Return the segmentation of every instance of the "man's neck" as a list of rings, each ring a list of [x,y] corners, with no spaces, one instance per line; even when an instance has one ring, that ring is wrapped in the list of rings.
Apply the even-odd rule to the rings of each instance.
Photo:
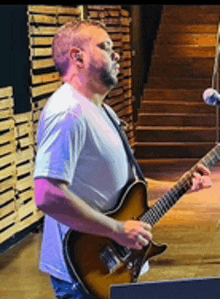
[[[82,84],[80,80],[72,80],[66,77],[67,78],[63,78],[63,82],[70,84],[73,88],[86,98],[94,103],[95,105],[100,106],[101,106],[105,98],[109,91],[105,93],[103,91],[103,94],[97,92],[93,92],[91,88],[87,87],[86,84]]]

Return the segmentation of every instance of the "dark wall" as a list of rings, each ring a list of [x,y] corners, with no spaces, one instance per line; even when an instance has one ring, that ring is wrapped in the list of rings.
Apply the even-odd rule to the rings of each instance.
[[[9,6],[0,6],[0,35],[1,39],[0,54],[0,87],[13,86],[14,90],[15,109],[15,113],[20,113],[25,112],[31,110],[29,100],[29,67],[27,27],[27,19],[26,14],[27,8],[25,5],[13,6],[7,5]]]
[[[133,65],[133,70],[135,75],[133,81],[134,85],[135,103],[134,108],[135,112],[134,119],[136,122],[137,118],[137,113],[140,106],[140,99],[142,95],[144,89],[144,85],[147,81],[149,69],[150,69],[151,59],[154,44],[160,20],[163,7],[162,5],[139,5],[135,6],[132,6],[132,42],[132,46],[134,50]]]

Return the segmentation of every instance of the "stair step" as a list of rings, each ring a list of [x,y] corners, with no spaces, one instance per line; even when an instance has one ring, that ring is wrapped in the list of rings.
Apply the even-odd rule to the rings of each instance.
[[[216,51],[216,47],[214,46],[206,46],[186,45],[164,45],[157,44],[154,50],[154,53],[152,58],[162,56],[169,59],[170,57],[181,58],[189,57],[194,58],[202,58],[200,57],[207,58],[215,58]]]
[[[211,86],[211,77],[210,79],[192,78],[183,78],[163,77],[151,77],[148,79],[147,86],[148,88],[173,89],[200,89],[204,88],[205,89]]]
[[[203,127],[178,127],[170,126],[164,127],[156,126],[158,127],[146,126],[137,126],[135,130],[136,132],[136,138],[137,142],[146,142],[144,141],[153,142],[159,142],[157,141],[164,142],[216,142],[216,127],[210,127],[209,128]]]
[[[204,91],[204,87],[200,89],[157,89],[146,87],[144,90],[143,101],[161,100],[166,101],[183,101],[185,102],[189,101],[193,101],[191,100],[198,102],[203,102],[202,95]]]
[[[217,24],[213,25],[192,25],[188,24],[182,25],[177,25],[173,26],[173,24],[165,24],[161,23],[159,29],[159,34],[165,33],[163,34],[170,33],[197,33],[195,34],[202,33],[217,33],[218,28]]]
[[[142,101],[141,106],[140,113],[145,113],[143,112],[150,113],[171,113],[169,114],[178,113],[189,113],[202,114],[206,113],[215,114],[216,112],[216,108],[212,106],[207,105],[203,102],[190,102],[170,101],[155,101],[157,100],[152,101],[148,100],[149,101]]]
[[[163,158],[159,158],[155,159],[137,159],[138,162],[142,170],[146,177],[157,179],[157,178],[161,179],[163,178],[160,178],[164,176],[164,180],[168,180],[168,174],[178,170],[179,172],[183,174],[187,171],[199,161],[199,159],[197,158],[180,158],[182,159],[176,158],[167,158],[161,159]]]
[[[152,62],[150,69],[149,76],[156,77],[161,77],[169,75],[169,77],[175,77],[196,78],[200,79],[211,78],[213,73],[214,59],[212,58],[187,58],[189,59],[183,58],[177,58],[173,57],[168,60],[164,59],[164,56],[155,57],[155,58]]]
[[[192,142],[194,143],[187,143],[161,142],[157,142],[153,143],[147,142],[136,142],[134,146],[135,148],[135,156],[139,159],[148,159],[152,158],[154,159],[161,158],[159,159],[169,158],[173,158],[177,159],[184,158],[198,158],[198,159],[202,157],[210,150],[214,147],[215,143],[213,142],[206,143],[202,142],[198,143]]]
[[[164,44],[171,45],[169,44],[175,45],[175,44],[179,45],[208,46],[216,46],[217,41],[216,34],[217,33],[185,33],[173,32],[169,32],[163,33],[165,32],[160,32],[157,36],[157,44],[163,45]]]
[[[176,5],[172,6],[165,6],[164,10],[163,11],[163,16],[162,20],[163,24],[169,23],[176,24],[206,24],[210,25],[212,24],[216,25],[218,22],[220,7],[218,6],[214,6],[210,5],[202,6],[194,5],[196,6],[190,5],[186,6],[182,5]]]
[[[137,126],[187,126],[199,126],[204,127],[204,125],[207,127],[214,127],[216,123],[216,119],[215,115],[211,114],[195,114],[177,113],[173,114],[169,113],[141,113],[143,112],[139,113],[139,119],[137,123]]]

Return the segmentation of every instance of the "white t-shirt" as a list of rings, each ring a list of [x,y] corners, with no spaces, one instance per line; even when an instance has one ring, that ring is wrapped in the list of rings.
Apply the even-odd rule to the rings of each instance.
[[[105,112],[102,107],[99,107],[76,91],[71,85],[66,83],[50,97],[42,113],[38,127],[38,150],[36,158],[35,171],[34,178],[41,177],[60,179],[69,183],[69,189],[93,208],[103,211],[109,210],[115,206],[124,186],[128,183],[129,180],[134,180],[134,175],[132,171],[121,139],[114,125]],[[43,235],[40,268],[41,270],[60,279],[71,282],[72,280],[69,275],[63,258],[62,243],[65,235],[69,228],[51,217],[46,215]],[[118,122],[120,122],[113,110],[108,106],[108,110]]]

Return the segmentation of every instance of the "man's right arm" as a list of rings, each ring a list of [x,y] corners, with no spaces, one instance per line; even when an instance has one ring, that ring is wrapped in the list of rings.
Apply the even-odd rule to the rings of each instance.
[[[67,183],[58,180],[45,178],[35,178],[35,198],[37,207],[45,213],[74,230],[82,232],[111,238],[120,244],[127,247],[135,249],[140,249],[148,244],[152,237],[149,225],[143,222],[130,220],[126,221],[119,221],[107,216],[100,212],[95,210],[92,208],[80,198],[68,189]]]

